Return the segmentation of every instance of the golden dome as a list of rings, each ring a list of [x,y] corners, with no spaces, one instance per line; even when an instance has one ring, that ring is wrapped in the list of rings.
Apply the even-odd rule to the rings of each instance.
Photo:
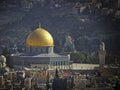
[[[36,46],[34,47],[43,46],[54,46],[54,42],[53,38],[50,33],[46,30],[40,27],[38,28],[29,34],[26,41],[26,45],[29,46]]]

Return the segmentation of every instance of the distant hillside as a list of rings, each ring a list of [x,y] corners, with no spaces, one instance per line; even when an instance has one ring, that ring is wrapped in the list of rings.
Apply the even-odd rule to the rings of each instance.
[[[105,42],[107,50],[110,52],[119,52],[120,48],[119,49],[120,43],[120,39],[118,39],[120,35],[119,30],[120,30],[119,23],[118,23],[114,21],[110,21],[106,20],[107,18],[103,16],[84,14],[82,14],[78,15],[76,10],[73,5],[67,6],[68,5],[56,8],[50,8],[49,6],[43,7],[34,7],[30,9],[18,8],[7,9],[0,11],[0,45],[3,46],[3,45],[11,47],[15,44],[20,48],[25,47],[25,41],[28,34],[32,31],[37,28],[39,23],[41,23],[43,28],[47,29],[53,36],[55,40],[55,48],[56,52],[60,52],[61,49],[59,48],[63,47],[63,46],[65,42],[65,36],[69,33],[74,40],[76,48],[78,51],[91,52],[96,52],[98,51],[100,42],[103,41]],[[61,45],[62,42],[62,47]]]

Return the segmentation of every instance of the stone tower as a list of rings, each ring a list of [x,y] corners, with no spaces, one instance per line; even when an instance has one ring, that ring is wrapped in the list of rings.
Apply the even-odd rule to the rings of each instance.
[[[105,63],[105,58],[106,54],[105,45],[103,41],[100,45],[99,54],[99,63],[100,67],[104,67]]]
[[[75,45],[74,46],[74,41],[70,35],[67,35],[65,44],[64,45],[64,52],[71,53],[72,52],[76,52]]]

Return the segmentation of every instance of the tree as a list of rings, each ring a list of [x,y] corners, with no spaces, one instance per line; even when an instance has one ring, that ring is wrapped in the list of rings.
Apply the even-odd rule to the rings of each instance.
[[[46,90],[49,90],[50,89],[49,80],[49,72],[47,75],[46,87]]]
[[[56,69],[55,76],[54,78],[57,79],[59,79],[58,70],[59,69]]]
[[[75,85],[74,82],[74,78],[72,76],[71,81],[71,88],[70,86],[71,90]]]
[[[67,79],[65,78],[59,78],[58,71],[56,68],[55,76],[53,80],[52,86],[52,90],[67,90]]]
[[[81,63],[85,62],[86,57],[85,53],[79,52],[75,53],[71,53],[71,61],[73,61],[77,63]]]
[[[87,63],[90,63],[94,64],[99,63],[98,55],[88,55],[87,58]]]

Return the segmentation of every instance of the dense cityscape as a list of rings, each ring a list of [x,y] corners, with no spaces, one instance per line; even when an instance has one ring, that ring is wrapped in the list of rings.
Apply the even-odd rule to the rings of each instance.
[[[10,0],[1,0],[0,3],[0,90],[120,90],[120,54],[119,50],[120,42],[119,38],[120,34],[119,28],[120,22],[120,0]]]

